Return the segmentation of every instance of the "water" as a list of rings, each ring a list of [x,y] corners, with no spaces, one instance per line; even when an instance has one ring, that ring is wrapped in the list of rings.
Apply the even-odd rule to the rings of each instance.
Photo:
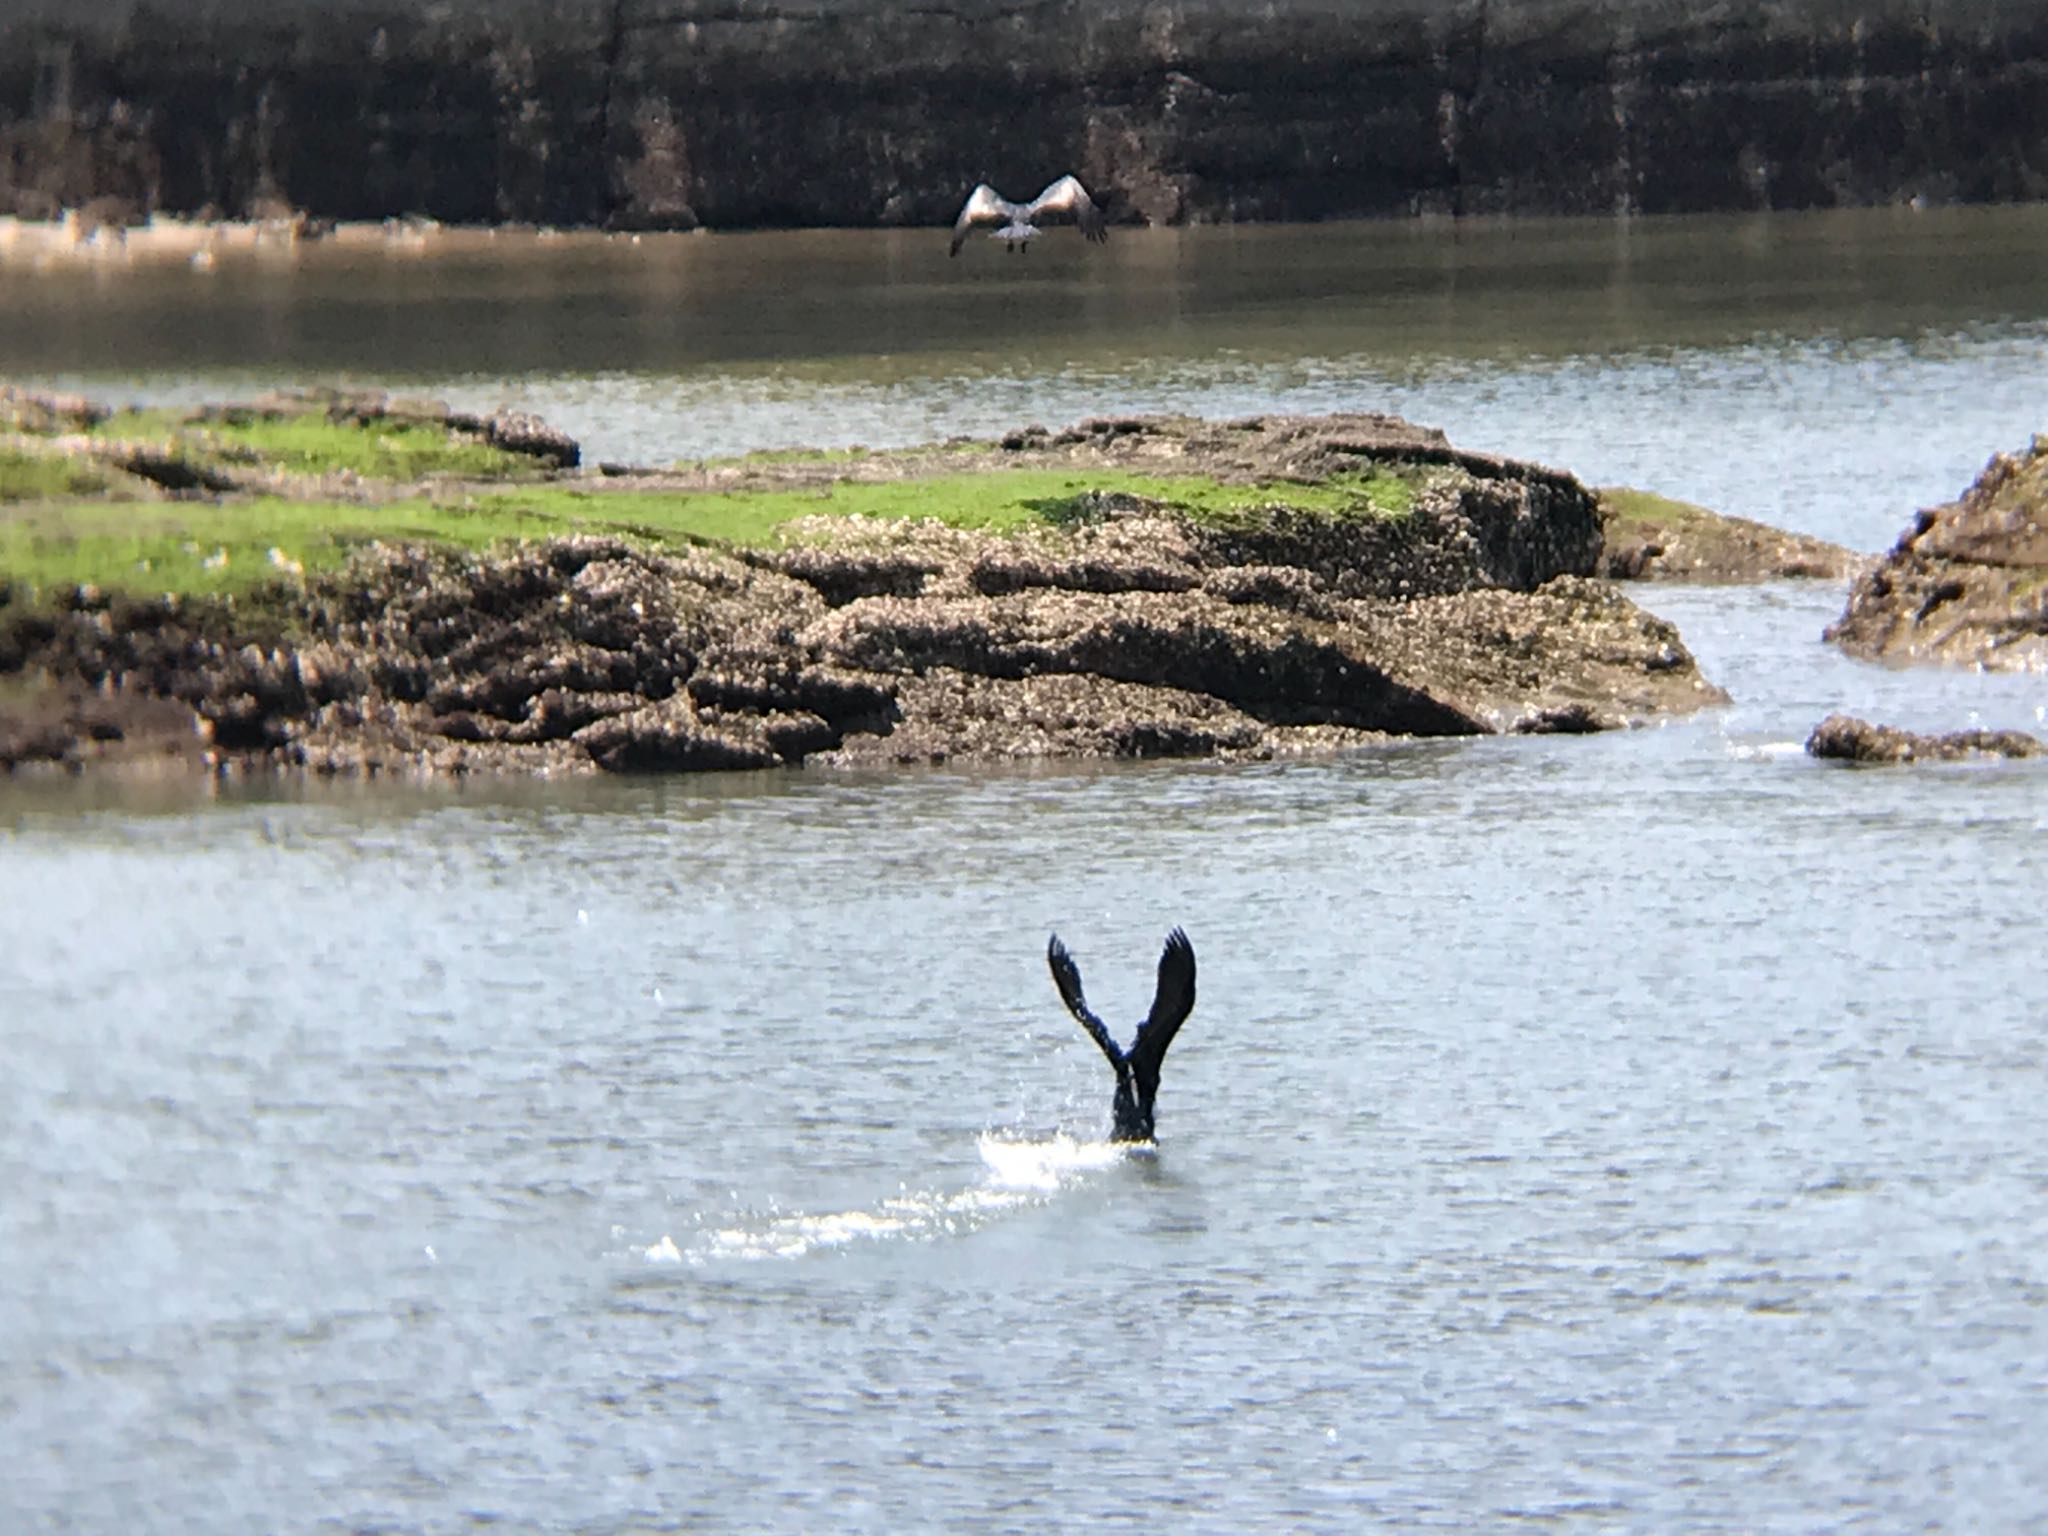
[[[897,445],[1140,410],[1230,416],[1271,410],[1389,409],[1450,432],[1455,442],[1554,462],[1595,483],[1635,484],[1867,549],[1884,548],[1917,507],[1954,496],[1994,449],[2026,443],[2048,384],[2048,206],[1699,218],[1121,231],[1099,249],[1056,229],[1022,257],[980,240],[949,261],[943,231],[618,238],[448,235],[430,243],[354,242],[224,258],[209,272],[177,263],[91,264],[9,279],[0,314],[0,376],[35,377],[123,399],[193,402],[323,379],[431,391],[465,407],[534,409],[579,437],[591,459],[660,462],[783,446]]]
[[[852,1529],[1473,1530],[1533,1521],[1604,1529],[2040,1529],[2048,1498],[2048,1167],[2037,933],[2048,849],[2048,769],[2029,763],[1861,773],[1811,763],[1797,743],[1833,707],[1921,727],[2044,725],[2048,681],[1863,667],[1818,644],[1839,590],[1647,591],[1738,703],[1706,718],[1617,736],[1413,744],[1324,762],[503,785],[202,788],[16,781],[0,787],[0,1527],[81,1530]],[[1601,350],[1558,355],[1553,317],[1497,305],[1485,355],[1342,350],[1275,320],[1271,378],[1328,369],[1371,406],[1370,367],[1503,423],[1480,447],[1578,435],[1659,486],[1718,475],[1753,507],[1803,486],[1802,527],[1864,529],[1867,546],[2038,424],[2041,316],[2021,277],[1922,301],[1807,297],[1822,322],[1755,333],[1682,285]],[[480,389],[725,402],[735,442],[820,439],[845,401],[1002,411],[1015,384],[956,359],[901,398],[867,355],[559,378],[508,371]],[[1173,923],[1198,946],[1201,998],[1166,1067],[1155,1159],[1105,1147],[1110,1074],[1059,1007],[1042,959],[1049,930],[1075,948],[1097,1008],[1127,1032]],[[1098,365],[1125,387],[1212,389],[1190,348]],[[1069,386],[1043,350],[1015,366],[1040,401]],[[1293,406],[1301,390],[1249,371],[1222,389]],[[1810,262],[1761,258],[1753,286],[1797,288]],[[139,389],[202,389],[196,366],[139,374]],[[1560,262],[1554,285],[1597,290],[1599,272]],[[1732,265],[1750,225],[1712,234]]]

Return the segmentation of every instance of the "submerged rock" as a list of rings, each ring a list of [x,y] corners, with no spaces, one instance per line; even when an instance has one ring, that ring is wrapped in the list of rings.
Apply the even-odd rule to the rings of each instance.
[[[1997,454],[1958,501],[1920,512],[1889,554],[1853,586],[1845,611],[1825,636],[1852,655],[1870,659],[1967,665],[1992,670],[2033,671],[2048,667],[2048,438],[2037,438],[2023,454]]]
[[[1919,761],[1951,761],[1979,757],[2028,758],[2048,752],[2048,745],[2024,731],[1969,730],[1942,734],[1919,734],[1837,713],[1828,717],[1817,726],[1805,745],[1809,755],[1819,758],[1870,764],[1889,764]]]

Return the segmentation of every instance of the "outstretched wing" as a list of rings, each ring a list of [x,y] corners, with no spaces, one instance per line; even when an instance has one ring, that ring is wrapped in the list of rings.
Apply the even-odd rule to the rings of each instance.
[[[1071,173],[1048,185],[1024,211],[1026,223],[1042,216],[1068,216],[1074,219],[1087,239],[1092,242],[1105,242],[1107,237],[1106,219],[1100,208],[1093,202],[1084,186]]]
[[[1196,963],[1193,948],[1183,929],[1176,927],[1167,938],[1159,964],[1157,987],[1149,1015],[1140,1028],[1129,1056],[1142,1081],[1149,1079],[1156,1085],[1160,1064],[1177,1031],[1191,1011],[1196,999]]]
[[[1066,1006],[1114,1066],[1121,1066],[1124,1056],[1115,1044],[1103,1022],[1089,1010],[1084,998],[1078,969],[1072,957],[1055,934],[1049,942],[1048,962],[1057,987]]]
[[[985,183],[977,185],[970,194],[956,220],[948,255],[957,256],[971,229],[980,224],[1006,222],[1010,217],[1011,206]]]

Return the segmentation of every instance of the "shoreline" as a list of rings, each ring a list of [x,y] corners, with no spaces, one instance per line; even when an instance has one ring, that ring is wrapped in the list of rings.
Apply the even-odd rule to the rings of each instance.
[[[66,209],[58,217],[33,219],[0,212],[0,269],[55,270],[88,265],[188,263],[203,270],[222,258],[264,260],[326,250],[406,256],[426,260],[470,255],[502,245],[541,247],[635,246],[702,239],[777,239],[894,238],[943,247],[949,226],[857,224],[697,226],[688,230],[621,230],[592,225],[552,225],[518,221],[451,223],[418,217],[334,221],[296,211],[273,218],[202,218],[157,211],[129,222],[98,217],[86,209]],[[1608,211],[1344,216],[1311,220],[1253,219],[1131,226],[1117,231],[1119,238],[1341,227],[1352,225],[1431,236],[1457,231],[1477,236],[1604,226],[1652,231],[1699,220],[1758,219],[1786,225],[1840,218],[1881,220],[1968,216],[2042,205],[2031,201],[1917,206],[1904,203],[1835,208],[1739,209],[1653,213]]]
[[[313,246],[429,257],[486,247],[502,239],[524,239],[540,244],[569,237],[638,240],[597,231],[563,231],[523,224],[447,226],[433,220],[410,218],[344,222],[318,221],[301,214],[274,219],[212,220],[155,214],[134,224],[99,220],[82,210],[68,210],[62,218],[36,221],[0,214],[0,270],[12,265],[38,269],[76,265],[184,262],[202,270],[221,258],[292,256]]]

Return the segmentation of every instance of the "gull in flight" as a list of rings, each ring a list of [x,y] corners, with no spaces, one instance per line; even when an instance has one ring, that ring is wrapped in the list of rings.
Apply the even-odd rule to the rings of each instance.
[[[1107,238],[1106,220],[1100,208],[1093,202],[1084,186],[1072,175],[1063,175],[1044,189],[1032,202],[1021,204],[1004,199],[985,183],[975,186],[955,222],[949,254],[957,257],[972,227],[991,223],[999,225],[991,237],[1005,242],[1010,250],[1024,249],[1039,232],[1037,219],[1073,218],[1089,242],[1104,242]]]

